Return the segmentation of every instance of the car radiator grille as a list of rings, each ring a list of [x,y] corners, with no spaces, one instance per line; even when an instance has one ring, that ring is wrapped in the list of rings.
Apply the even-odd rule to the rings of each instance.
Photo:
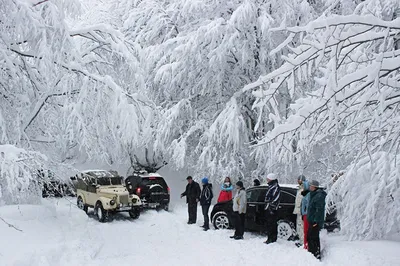
[[[129,199],[128,195],[122,195],[118,198],[120,199],[120,203],[121,203],[125,205],[127,205],[129,201]]]

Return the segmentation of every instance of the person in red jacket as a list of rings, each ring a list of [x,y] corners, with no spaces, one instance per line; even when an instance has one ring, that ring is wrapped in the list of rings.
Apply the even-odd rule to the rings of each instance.
[[[226,177],[224,182],[221,186],[221,189],[217,202],[220,202],[232,200],[232,194],[233,186],[229,177]]]

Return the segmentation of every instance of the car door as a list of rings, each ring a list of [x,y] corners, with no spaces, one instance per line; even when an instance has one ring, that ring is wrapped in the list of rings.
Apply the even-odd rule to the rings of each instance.
[[[261,220],[264,207],[265,206],[264,199],[266,191],[266,188],[260,187],[256,187],[258,188],[254,188],[247,190],[246,194],[247,200],[246,222],[245,225],[246,229],[258,231],[262,226],[262,222]]]
[[[295,222],[296,218],[296,217],[293,213],[294,209],[296,194],[296,190],[289,189],[285,188],[281,188],[280,203],[278,209],[278,220],[285,219],[283,220],[288,220],[294,222]]]
[[[87,186],[86,195],[85,195],[87,199],[87,204],[93,206],[95,205],[95,201],[97,200],[96,187],[96,178],[90,177],[92,176],[86,175],[88,176],[85,176]]]

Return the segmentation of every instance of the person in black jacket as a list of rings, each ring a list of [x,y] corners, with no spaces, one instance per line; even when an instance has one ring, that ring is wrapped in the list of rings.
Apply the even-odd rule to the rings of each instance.
[[[278,183],[276,175],[272,173],[267,175],[268,189],[266,193],[265,200],[266,205],[265,209],[266,217],[266,222],[268,239],[263,243],[268,244],[273,243],[277,241],[278,230],[277,229],[277,212],[280,202],[280,187]]]
[[[204,223],[203,227],[205,231],[209,230],[209,216],[208,214],[211,203],[211,201],[213,197],[212,184],[209,184],[207,176],[206,178],[205,176],[202,180],[203,189],[202,189],[200,197],[200,204],[202,207],[202,211],[204,218]]]
[[[186,196],[186,201],[188,205],[188,213],[189,215],[188,224],[195,224],[197,219],[197,202],[199,201],[200,195],[200,187],[198,183],[194,181],[192,177],[188,175],[187,179],[188,183],[186,187],[186,191],[181,194],[181,198],[185,196]]]

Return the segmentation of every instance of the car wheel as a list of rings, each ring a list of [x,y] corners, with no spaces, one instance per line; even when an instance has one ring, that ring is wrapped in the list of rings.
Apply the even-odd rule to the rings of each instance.
[[[82,210],[86,213],[88,212],[88,206],[84,204],[83,200],[81,196],[80,195],[77,199],[77,204],[78,208]]]
[[[133,210],[129,211],[129,214],[132,219],[138,219],[140,215],[140,211],[138,210]]]
[[[104,209],[101,202],[97,202],[94,211],[96,216],[100,222],[106,222],[108,218],[108,212],[104,210]]]
[[[212,219],[215,229],[229,229],[230,227],[230,225],[228,217],[226,213],[224,212],[217,212],[213,217]]]
[[[166,211],[170,210],[169,209],[169,204],[165,204],[167,205],[164,205],[163,209]]]
[[[280,220],[279,222],[278,220],[278,238],[285,240],[292,240],[296,237],[297,233],[294,224],[288,221],[284,220]]]

